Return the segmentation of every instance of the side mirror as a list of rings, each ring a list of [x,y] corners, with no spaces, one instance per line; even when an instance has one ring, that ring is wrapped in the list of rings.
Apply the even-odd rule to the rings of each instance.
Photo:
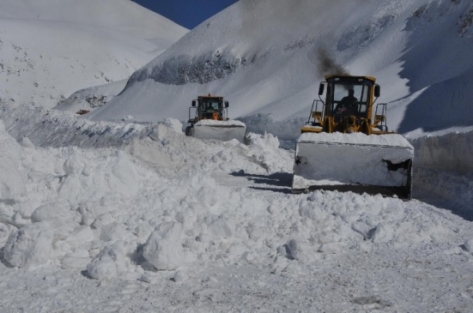
[[[225,107],[228,108],[229,106],[229,102],[227,101],[225,101]]]
[[[194,99],[192,102],[192,107],[195,107],[196,106],[196,102]]]
[[[375,85],[374,94],[374,95],[376,98],[380,96],[380,87],[379,85]]]
[[[324,85],[322,82],[319,87],[319,92],[318,93],[320,97],[324,92]]]

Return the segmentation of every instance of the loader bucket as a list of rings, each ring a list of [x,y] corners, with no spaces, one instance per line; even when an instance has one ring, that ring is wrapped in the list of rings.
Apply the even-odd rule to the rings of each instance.
[[[405,138],[397,134],[373,135],[368,136],[362,133],[343,134],[339,133],[303,133],[297,141],[292,189],[293,193],[297,193],[320,189],[327,190],[350,191],[359,193],[380,194],[387,196],[397,196],[404,199],[411,199],[412,162],[414,155],[414,149]]]
[[[242,143],[244,143],[244,140],[246,132],[246,126],[244,123],[237,121],[228,121],[206,120],[201,120],[195,124],[191,132],[191,136],[201,139],[209,139],[225,141],[236,139]]]

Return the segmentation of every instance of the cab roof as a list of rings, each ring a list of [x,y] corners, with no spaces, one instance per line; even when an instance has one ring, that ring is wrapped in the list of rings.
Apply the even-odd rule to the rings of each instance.
[[[325,80],[329,80],[333,79],[338,78],[341,80],[346,79],[365,79],[373,82],[374,83],[376,82],[376,78],[372,76],[364,76],[346,75],[326,75],[325,78]]]
[[[220,100],[224,98],[220,96],[213,96],[210,94],[202,96],[198,96],[198,99],[218,99]]]

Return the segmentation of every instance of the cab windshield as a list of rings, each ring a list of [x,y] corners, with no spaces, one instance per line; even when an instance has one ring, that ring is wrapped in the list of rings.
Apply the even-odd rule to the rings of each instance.
[[[335,114],[338,108],[345,103],[348,102],[354,106],[354,114],[360,116],[366,115],[367,110],[368,96],[370,85],[366,84],[353,84],[333,83],[329,85],[327,99],[326,114],[332,115]],[[351,96],[350,94],[352,90],[353,94]]]
[[[218,111],[220,108],[220,101],[216,100],[207,100],[202,102],[202,107],[201,107],[203,111]]]

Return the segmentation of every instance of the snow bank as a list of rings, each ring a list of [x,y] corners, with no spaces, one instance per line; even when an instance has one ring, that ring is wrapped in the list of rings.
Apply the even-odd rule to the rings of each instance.
[[[0,231],[4,262],[19,267],[34,267],[48,262],[79,271],[86,270],[91,278],[106,279],[131,274],[135,277],[152,277],[145,272],[160,270],[177,270],[210,264],[218,266],[255,264],[270,272],[299,272],[301,266],[309,266],[321,257],[328,258],[353,250],[369,251],[383,244],[399,250],[435,242],[449,242],[455,233],[455,226],[432,208],[418,203],[350,193],[316,192],[306,195],[293,195],[275,191],[275,186],[285,186],[285,176],[289,175],[293,162],[292,153],[278,148],[279,142],[273,135],[248,134],[249,146],[236,142],[210,142],[184,136],[162,125],[156,128],[153,136],[141,138],[137,136],[121,149],[41,148],[26,143],[17,147],[24,156],[20,162],[20,173],[28,174],[29,180],[24,183],[28,193],[16,202],[0,202]],[[6,132],[0,131],[1,136],[15,142]]]
[[[473,132],[469,127],[462,131],[450,131],[446,130],[439,134],[433,133],[434,134],[410,140],[416,151],[416,157],[414,163],[414,189],[418,196],[427,201],[435,203],[442,207],[446,207],[470,220],[473,219],[473,211],[471,210],[473,203]]]
[[[473,173],[473,131],[470,130],[465,132],[461,131],[455,131],[438,135],[434,134],[425,136],[420,138],[412,139],[411,142],[417,152],[416,163],[423,168],[434,169],[456,173],[460,175],[468,175]]]

